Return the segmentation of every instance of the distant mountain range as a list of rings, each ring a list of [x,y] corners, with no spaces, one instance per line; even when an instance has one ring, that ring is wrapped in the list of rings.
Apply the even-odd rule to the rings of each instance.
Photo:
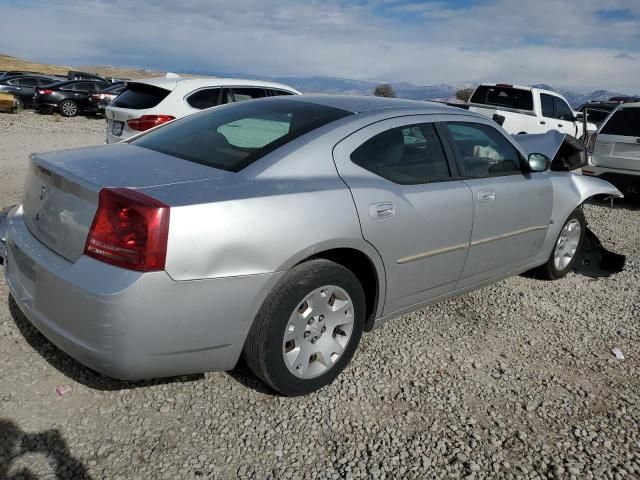
[[[287,84],[305,93],[320,93],[366,95],[371,95],[375,87],[383,82],[370,81],[318,76],[306,77],[268,77],[260,76],[260,78]],[[455,93],[462,88],[474,88],[480,83],[441,84],[420,86],[405,82],[397,83],[390,82],[397,97],[416,100],[428,100],[449,101],[455,99]],[[575,109],[587,101],[596,100],[606,100],[614,96],[623,96],[627,94],[603,90],[597,90],[587,93],[564,89],[557,89],[545,84],[537,84],[531,86],[552,90],[562,94]],[[222,76],[248,78],[254,76],[241,73],[215,73],[216,76]],[[195,74],[202,74],[211,75],[211,72],[199,72]]]

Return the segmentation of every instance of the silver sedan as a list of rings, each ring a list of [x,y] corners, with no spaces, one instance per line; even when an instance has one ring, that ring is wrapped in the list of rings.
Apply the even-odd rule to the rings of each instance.
[[[33,155],[21,204],[8,213],[5,275],[14,300],[31,322],[57,346],[92,369],[125,380],[233,369],[241,354],[256,375],[282,395],[306,394],[331,382],[351,361],[362,334],[399,315],[536,268],[540,275],[556,280],[569,272],[583,241],[586,226],[581,204],[597,194],[622,195],[604,180],[549,170],[549,159],[540,154],[528,154],[494,122],[466,111],[433,104],[371,97],[306,96],[274,98],[219,107],[175,121],[120,144]]]

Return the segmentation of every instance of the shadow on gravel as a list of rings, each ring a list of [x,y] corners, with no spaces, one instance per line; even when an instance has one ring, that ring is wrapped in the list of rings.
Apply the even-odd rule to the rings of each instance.
[[[241,356],[234,369],[225,373],[233,379],[245,387],[266,395],[273,396],[278,396],[277,392],[273,390],[257,378],[250,370],[244,361]]]
[[[139,381],[124,381],[111,378],[94,371],[83,365],[55,346],[33,326],[20,310],[10,294],[8,300],[9,310],[12,318],[25,339],[36,352],[52,366],[69,378],[92,389],[106,391],[141,388],[158,385],[178,383],[188,383],[204,379],[204,374],[197,374]],[[0,480],[4,478],[0,474]]]
[[[88,480],[92,478],[83,464],[71,455],[66,442],[58,430],[53,429],[36,433],[25,433],[14,423],[6,419],[0,418],[0,479],[7,480],[19,479],[29,480],[41,478],[30,471],[26,465],[29,459],[25,457],[21,462],[21,457],[31,454],[40,454],[46,457],[54,472],[56,479],[83,479]],[[45,478],[53,478],[48,474]]]

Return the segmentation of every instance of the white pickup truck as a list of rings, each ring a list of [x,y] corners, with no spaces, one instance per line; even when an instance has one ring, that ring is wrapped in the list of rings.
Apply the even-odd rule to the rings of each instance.
[[[476,88],[467,105],[468,109],[493,119],[503,127],[509,134],[534,134],[545,133],[551,130],[556,130],[573,136],[582,139],[584,130],[582,114],[573,110],[562,96],[555,92],[532,87],[528,87],[505,84],[494,84],[484,83]],[[596,131],[596,125],[589,123],[587,129],[589,134]]]

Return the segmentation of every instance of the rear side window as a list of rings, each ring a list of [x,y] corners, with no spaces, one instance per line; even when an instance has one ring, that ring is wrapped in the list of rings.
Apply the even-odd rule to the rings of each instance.
[[[276,96],[295,95],[291,92],[285,91],[283,90],[273,89],[269,89],[268,91],[271,96]]]
[[[533,111],[533,97],[531,91],[511,87],[485,86],[480,85],[475,91],[470,100],[470,103],[482,104]]]
[[[139,83],[129,83],[125,91],[119,95],[113,104],[116,107],[139,110],[152,108],[156,106],[169,95],[170,91],[166,89],[150,85]]]
[[[220,102],[221,88],[208,88],[197,91],[191,95],[187,99],[187,103],[194,108],[200,109],[204,109],[219,105]]]
[[[395,183],[406,185],[411,184],[421,184],[450,178],[450,170],[442,147],[432,124],[419,124],[394,128],[381,133],[366,141],[351,154],[351,160],[357,165],[371,172]]]
[[[640,108],[623,108],[616,111],[603,126],[601,132],[602,134],[623,136],[640,137]]]
[[[266,91],[262,88],[232,88],[233,93],[234,101],[237,102],[259,98],[266,97]]]
[[[246,102],[223,108],[205,111],[180,119],[147,134],[132,143],[135,145],[197,163],[233,172],[237,172],[276,149],[313,130],[351,114],[343,110],[311,103],[281,99],[267,102]]]

